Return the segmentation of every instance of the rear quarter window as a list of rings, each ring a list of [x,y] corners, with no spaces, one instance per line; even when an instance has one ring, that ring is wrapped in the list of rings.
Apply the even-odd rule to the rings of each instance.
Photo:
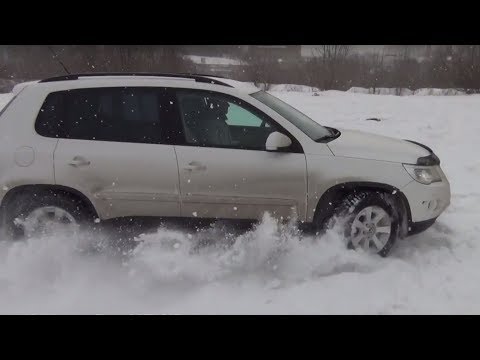
[[[48,95],[41,108],[37,117],[35,125],[35,130],[41,135],[47,137],[56,137],[56,138],[64,136],[63,131],[65,130],[63,126],[65,114],[64,111],[64,92],[59,92],[57,93],[52,93]]]

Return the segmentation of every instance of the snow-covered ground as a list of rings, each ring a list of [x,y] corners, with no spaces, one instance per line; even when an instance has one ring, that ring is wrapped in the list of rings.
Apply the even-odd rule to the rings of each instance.
[[[304,85],[290,84],[273,84],[269,86],[269,91],[272,92],[296,92],[307,93],[318,92],[321,90],[318,88]],[[259,84],[259,86],[261,85],[263,84]]]
[[[466,92],[457,89],[449,88],[444,89],[436,88],[421,88],[413,91],[407,88],[387,88],[381,87],[373,88],[353,87],[346,91],[348,92],[355,93],[368,94],[391,95],[412,96],[410,95],[423,96],[445,96],[462,95],[466,95]]]
[[[404,97],[329,91],[314,96],[310,93],[273,92],[325,125],[358,129],[391,136],[416,140],[432,147],[442,160],[442,167],[451,181],[452,204],[431,229],[397,244],[390,257],[385,259],[346,249],[339,238],[330,233],[321,239],[304,238],[301,242],[293,228],[280,226],[267,217],[256,230],[234,238],[221,229],[198,233],[165,228],[139,238],[144,241],[132,252],[118,257],[112,249],[83,252],[82,238],[70,239],[61,236],[15,244],[0,241],[0,313],[80,313],[283,314],[439,314],[480,313],[480,96],[414,96]],[[218,240],[213,245],[196,247],[196,243],[209,236]],[[231,247],[221,246],[223,237],[235,242]],[[6,103],[8,95],[0,95],[0,102]],[[380,122],[364,120],[372,117],[381,118]],[[100,242],[101,235],[93,241]]]

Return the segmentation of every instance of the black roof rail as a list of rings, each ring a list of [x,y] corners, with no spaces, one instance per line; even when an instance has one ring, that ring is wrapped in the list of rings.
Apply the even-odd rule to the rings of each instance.
[[[217,80],[210,78],[210,76],[215,77],[219,77],[221,76],[211,75],[196,74],[186,73],[159,73],[137,72],[130,73],[116,72],[100,72],[96,73],[86,73],[72,74],[53,77],[45,79],[38,81],[42,83],[60,81],[64,81],[77,80],[81,77],[112,76],[146,76],[161,77],[184,78],[192,79],[198,82],[209,83],[223,86],[232,87],[232,86]]]

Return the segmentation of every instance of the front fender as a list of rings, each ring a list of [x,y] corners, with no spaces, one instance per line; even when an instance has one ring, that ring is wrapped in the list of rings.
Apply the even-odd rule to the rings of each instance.
[[[308,183],[308,195],[306,217],[306,222],[313,222],[320,199],[326,194],[329,189],[340,189],[349,190],[352,185],[360,186],[362,184],[368,187],[381,189],[386,191],[397,192],[412,180],[403,167],[401,163],[351,158],[331,156],[309,155],[307,159]],[[319,205],[329,206],[330,200],[325,203]]]

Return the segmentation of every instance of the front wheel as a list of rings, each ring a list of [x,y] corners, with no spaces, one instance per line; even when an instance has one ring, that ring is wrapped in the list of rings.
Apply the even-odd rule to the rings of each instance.
[[[397,212],[388,200],[388,194],[366,191],[350,193],[339,205],[336,209],[328,227],[331,228],[339,223],[350,248],[355,250],[360,248],[369,253],[374,253],[384,257],[388,255],[397,238],[398,226],[399,228]]]

